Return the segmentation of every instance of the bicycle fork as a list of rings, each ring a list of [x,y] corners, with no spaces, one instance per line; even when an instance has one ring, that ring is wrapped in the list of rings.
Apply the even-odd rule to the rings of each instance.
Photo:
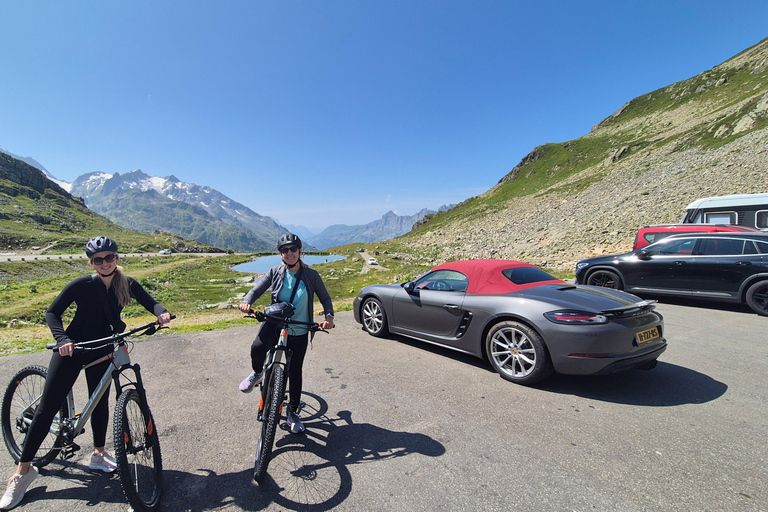
[[[261,384],[261,392],[257,417],[257,421],[262,421],[265,412],[264,407],[268,399],[269,390],[270,386],[268,384],[272,376],[273,369],[275,365],[282,365],[284,369],[284,378],[287,379],[287,370],[290,365],[292,351],[283,344],[279,344],[271,349],[272,355],[267,360],[264,370],[264,377]],[[278,405],[278,413],[282,415],[282,409],[287,396],[284,394],[280,403]],[[282,361],[283,357],[279,354],[284,352],[285,362]]]

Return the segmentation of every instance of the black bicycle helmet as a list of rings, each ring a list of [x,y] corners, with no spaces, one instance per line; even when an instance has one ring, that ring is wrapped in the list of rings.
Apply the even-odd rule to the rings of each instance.
[[[101,236],[93,238],[87,242],[85,249],[86,255],[90,258],[96,253],[105,251],[116,252],[118,251],[118,246],[111,238]]]
[[[300,250],[302,247],[302,243],[299,237],[294,234],[289,233],[281,236],[278,242],[277,247],[278,252],[283,246],[292,245],[296,245]]]

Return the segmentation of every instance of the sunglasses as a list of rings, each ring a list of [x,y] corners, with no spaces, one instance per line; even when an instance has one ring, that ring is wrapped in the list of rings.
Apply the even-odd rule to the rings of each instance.
[[[116,254],[110,254],[105,257],[95,257],[91,260],[94,265],[100,265],[104,263],[104,262],[108,263],[112,263],[119,256]]]
[[[280,253],[283,254],[287,254],[290,252],[294,253],[298,252],[299,248],[296,246],[291,246],[289,247],[281,247],[280,249]]]

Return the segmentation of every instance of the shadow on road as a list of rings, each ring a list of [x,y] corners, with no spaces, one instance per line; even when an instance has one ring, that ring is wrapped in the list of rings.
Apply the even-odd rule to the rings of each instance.
[[[236,473],[218,474],[208,469],[200,469],[192,473],[164,471],[166,486],[163,510],[198,512],[234,505],[246,511],[261,510],[274,503],[286,509],[317,512],[330,510],[339,505],[350,495],[353,483],[349,467],[356,464],[381,462],[389,459],[417,454],[433,457],[445,454],[445,447],[425,434],[390,431],[374,425],[353,423],[350,411],[340,411],[333,419],[327,415],[327,403],[317,395],[305,392],[301,415],[307,428],[304,435],[285,434],[276,440],[272,458],[265,480],[259,485],[252,481],[252,467]]]
[[[591,399],[624,404],[654,407],[664,407],[691,404],[705,403],[717,399],[727,391],[727,385],[699,372],[683,367],[659,361],[657,367],[650,371],[632,370],[604,376],[576,376],[555,374],[545,381],[530,387],[543,391],[580,396]],[[418,349],[435,353],[489,372],[496,373],[487,361],[469,355],[401,336],[391,334],[378,339],[395,341]],[[512,392],[516,384],[509,383]],[[725,305],[735,307],[739,305]]]
[[[655,369],[649,371],[633,370],[606,376],[578,376],[556,375],[535,387],[540,390],[573,395],[609,402],[652,407],[666,407],[687,404],[699,404],[709,402],[722,396],[728,389],[727,385],[706,375],[687,368],[660,361]]]

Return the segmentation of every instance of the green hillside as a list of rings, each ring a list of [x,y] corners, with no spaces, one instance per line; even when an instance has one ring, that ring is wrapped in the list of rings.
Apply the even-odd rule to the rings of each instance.
[[[106,235],[118,240],[122,252],[155,252],[161,248],[173,248],[179,251],[204,252],[215,252],[220,251],[204,244],[163,233],[145,234],[124,228],[93,212],[84,206],[81,200],[74,198],[55,183],[51,181],[39,170],[0,151],[0,252],[33,251],[50,254],[60,253],[81,252],[86,241],[93,236]]]

